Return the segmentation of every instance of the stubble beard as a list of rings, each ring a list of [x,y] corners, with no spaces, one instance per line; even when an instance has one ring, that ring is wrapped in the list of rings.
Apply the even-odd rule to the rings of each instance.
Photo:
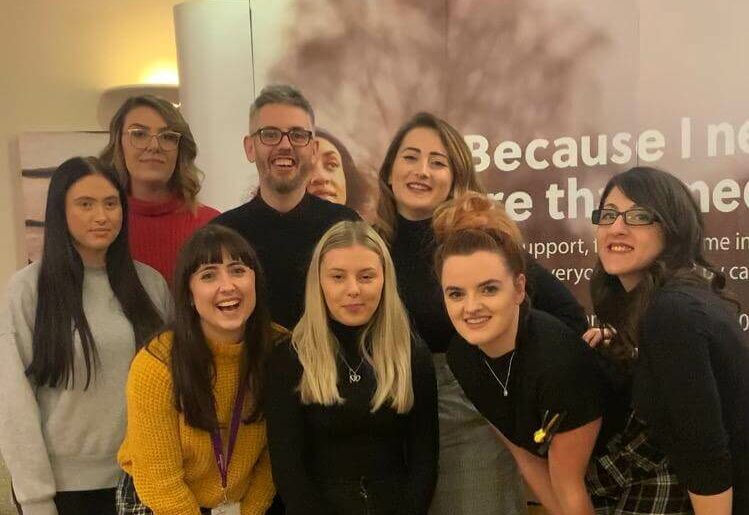
[[[278,194],[282,195],[286,195],[306,188],[307,180],[312,169],[312,166],[308,161],[299,161],[297,173],[287,177],[279,177],[273,174],[269,166],[264,170],[259,169],[258,171],[262,178],[263,176],[266,187]]]

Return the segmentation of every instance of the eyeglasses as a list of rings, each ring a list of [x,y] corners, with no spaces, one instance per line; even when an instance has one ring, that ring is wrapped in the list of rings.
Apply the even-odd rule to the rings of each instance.
[[[614,224],[617,218],[621,215],[626,225],[637,226],[650,225],[659,221],[659,217],[651,211],[644,208],[635,208],[620,212],[615,209],[606,208],[593,210],[592,215],[592,223],[596,225],[610,225]]]
[[[279,144],[284,136],[288,136],[290,144],[294,146],[301,147],[308,145],[313,135],[312,131],[300,128],[293,128],[287,131],[283,131],[275,127],[262,127],[250,135],[253,136],[258,135],[262,143],[270,146]]]
[[[137,128],[132,128],[127,130],[129,143],[134,148],[141,150],[147,149],[151,142],[152,138],[156,138],[159,148],[163,151],[173,151],[177,149],[182,135],[174,131],[163,131],[156,134],[151,134],[148,130]]]

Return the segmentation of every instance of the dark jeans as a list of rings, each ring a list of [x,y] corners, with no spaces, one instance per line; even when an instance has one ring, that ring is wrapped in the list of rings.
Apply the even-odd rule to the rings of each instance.
[[[59,515],[116,515],[115,488],[107,489],[80,491],[57,492],[54,498],[54,501]],[[19,514],[22,512],[13,493],[13,499]]]

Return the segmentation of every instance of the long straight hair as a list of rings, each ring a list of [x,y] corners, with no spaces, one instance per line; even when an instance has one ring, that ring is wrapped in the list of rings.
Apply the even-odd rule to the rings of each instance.
[[[360,334],[359,348],[364,358],[374,369],[377,383],[377,388],[371,400],[371,411],[374,412],[387,403],[399,413],[406,413],[411,409],[414,400],[411,371],[411,334],[409,322],[402,302],[398,294],[394,266],[384,241],[373,228],[364,222],[343,221],[336,224],[325,233],[315,248],[306,279],[304,315],[293,331],[292,342],[303,368],[302,376],[299,387],[302,402],[308,404],[335,405],[344,402],[337,387],[338,376],[336,356],[340,345],[331,330],[328,312],[320,282],[320,271],[323,258],[330,250],[360,245],[378,254],[383,267],[384,283],[379,306]]]
[[[38,281],[38,296],[32,345],[33,358],[25,373],[41,386],[74,388],[76,371],[74,367],[74,333],[79,335],[86,368],[85,390],[90,386],[93,374],[99,363],[97,349],[83,306],[83,289],[84,267],[67,226],[66,197],[68,190],[79,180],[90,175],[101,175],[117,190],[122,208],[122,228],[106,252],[106,269],[110,285],[126,317],[132,325],[135,337],[135,352],[159,329],[163,322],[158,312],[139,279],[129,250],[126,195],[114,172],[106,168],[95,158],[74,157],[61,164],[52,175],[47,196],[43,250]]]
[[[264,276],[255,252],[241,235],[230,229],[219,225],[211,224],[196,231],[180,250],[175,269],[174,297],[175,305],[174,320],[170,327],[174,336],[171,351],[171,371],[176,410],[183,413],[189,426],[213,432],[218,426],[213,390],[216,372],[213,356],[202,329],[199,315],[195,308],[190,287],[190,277],[204,264],[222,263],[224,252],[252,269],[255,275],[255,307],[245,325],[243,351],[240,368],[240,387],[246,388],[252,399],[252,410],[245,419],[246,424],[262,417],[265,366],[267,358],[276,339],[284,333],[279,326],[272,325],[267,299]]]
[[[614,186],[640,207],[647,208],[655,213],[663,233],[664,249],[647,270],[645,276],[631,292],[626,292],[617,277],[606,273],[599,259],[596,264],[591,282],[591,293],[594,309],[602,324],[609,324],[616,328],[617,332],[610,345],[602,350],[627,370],[632,365],[638,341],[639,323],[657,289],[671,282],[681,282],[712,290],[715,294],[740,308],[734,296],[725,290],[726,280],[724,274],[705,258],[703,251],[704,224],[697,203],[684,183],[669,173],[650,167],[635,167],[612,177],[604,188],[599,205],[601,209]]]

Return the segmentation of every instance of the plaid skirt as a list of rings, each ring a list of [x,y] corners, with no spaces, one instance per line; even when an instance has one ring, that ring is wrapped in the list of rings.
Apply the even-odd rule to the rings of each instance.
[[[688,493],[684,485],[679,483],[666,456],[649,441],[644,423],[636,417],[632,411],[623,431],[609,441],[605,454],[595,457],[591,461],[586,474],[586,483],[598,515],[688,515],[693,513]]]
[[[136,493],[132,477],[124,472],[118,483],[116,491],[116,505],[118,515],[153,515],[153,511],[141,501]],[[201,508],[201,515],[210,515],[211,509]]]

